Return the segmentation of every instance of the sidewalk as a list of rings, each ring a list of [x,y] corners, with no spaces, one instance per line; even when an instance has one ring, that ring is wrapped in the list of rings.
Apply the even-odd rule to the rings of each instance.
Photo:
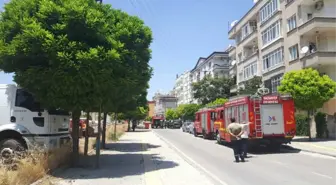
[[[294,148],[299,149],[303,151],[321,154],[329,156],[336,157],[336,140],[316,139],[311,140],[313,141],[309,141],[308,137],[304,137],[298,136],[293,139],[293,141],[287,146],[290,146]]]
[[[61,180],[52,184],[65,185],[109,185],[113,184],[124,185],[180,185],[184,184],[203,185],[208,185],[212,184],[204,175],[185,161],[149,130],[145,131],[129,132],[124,135],[118,143],[113,143],[108,145],[109,150],[103,150],[101,153],[101,162],[100,169],[86,168],[69,169],[58,175]],[[86,160],[89,165],[94,164],[94,156]]]

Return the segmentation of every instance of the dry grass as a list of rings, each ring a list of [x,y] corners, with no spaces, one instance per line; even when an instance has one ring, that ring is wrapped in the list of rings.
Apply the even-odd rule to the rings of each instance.
[[[0,185],[28,185],[40,179],[46,175],[50,170],[53,170],[63,165],[68,164],[70,157],[71,149],[71,145],[65,146],[61,148],[53,150],[49,152],[45,152],[41,149],[36,149],[31,152],[28,152],[24,158],[18,159],[16,161],[16,170],[12,170],[10,166],[6,165],[1,165],[0,170]]]
[[[116,127],[116,134],[114,134],[114,125],[111,125],[107,128],[106,132],[106,136],[108,141],[118,141],[121,136],[127,131],[127,126],[129,125],[125,124],[118,124]]]
[[[32,152],[29,152],[25,158],[18,160],[17,165],[17,170],[11,170],[6,166],[0,164],[0,185],[29,185],[35,182],[45,176],[51,171],[60,167],[68,165],[70,162],[71,147],[70,145],[45,153],[43,150],[39,149],[32,150]],[[127,129],[127,124],[121,124],[116,126],[116,135],[114,135],[114,125],[108,126],[106,133],[107,141],[117,141],[124,133]],[[90,137],[89,140],[88,151],[93,151],[96,141],[96,137]],[[84,154],[84,145],[85,139],[80,137],[79,150],[80,154]],[[40,183],[44,185],[52,185],[51,181],[46,178],[46,180]]]

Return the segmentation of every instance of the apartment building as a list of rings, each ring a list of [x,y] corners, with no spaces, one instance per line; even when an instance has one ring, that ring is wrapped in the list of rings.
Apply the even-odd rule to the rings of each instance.
[[[230,92],[232,96],[233,96],[237,95],[238,89],[239,88],[237,82],[237,70],[236,53],[236,47],[231,45],[224,51],[228,53],[229,59],[229,65],[230,63],[229,72],[229,78],[231,78],[234,82],[235,85],[230,89]]]
[[[171,109],[169,108],[175,109],[177,106],[177,97],[176,97],[172,94],[165,94],[158,92],[157,94],[156,92],[153,98],[154,103],[155,101],[154,111],[154,115],[157,116],[164,116],[167,109]]]
[[[192,76],[190,72],[188,71],[186,71],[180,75],[177,75],[176,78],[174,88],[174,93],[178,100],[177,103],[178,105],[183,104],[188,104],[192,102],[193,102],[192,89]]]
[[[236,43],[237,77],[237,85],[256,76],[262,76],[265,87],[269,88],[271,93],[276,93],[281,80],[284,73],[293,70],[311,67],[317,69],[319,72],[327,75],[336,81],[336,0],[258,0],[254,5],[239,21],[235,21],[228,34],[230,39],[234,39]],[[329,122],[336,122],[336,99],[334,98],[325,104],[322,110],[329,115],[328,118]],[[329,131],[335,134],[335,124],[332,123]]]
[[[218,77],[228,77],[229,75],[229,57],[227,52],[214,52],[204,59],[204,57],[200,57],[195,66],[190,72],[192,77],[192,82],[197,82],[201,80],[206,76],[208,75],[215,78]]]
[[[147,103],[149,111],[148,109],[148,115],[146,116],[150,117],[152,117],[156,114],[154,114],[155,108],[155,101],[148,101]]]

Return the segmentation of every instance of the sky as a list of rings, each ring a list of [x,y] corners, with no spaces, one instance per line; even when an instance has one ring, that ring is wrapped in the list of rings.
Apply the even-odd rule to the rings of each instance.
[[[207,57],[214,51],[224,51],[233,41],[228,39],[228,33],[229,25],[232,21],[240,19],[253,5],[253,0],[103,0],[103,3],[111,4],[114,8],[122,10],[132,15],[140,17],[152,30],[154,39],[151,45],[152,57],[150,64],[154,69],[154,73],[149,83],[150,87],[148,91],[147,99],[151,100],[156,91],[167,92],[172,90],[174,86],[176,75],[192,69],[196,64],[199,57]],[[13,83],[12,78],[12,74],[5,74],[0,72],[0,84],[4,84]],[[0,0],[1,7],[10,0]]]

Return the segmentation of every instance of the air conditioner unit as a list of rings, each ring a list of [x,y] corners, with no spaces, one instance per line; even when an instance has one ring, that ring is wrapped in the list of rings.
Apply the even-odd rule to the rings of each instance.
[[[322,0],[321,0],[315,3],[315,9],[317,10],[321,10],[322,9],[324,5],[324,1]]]

